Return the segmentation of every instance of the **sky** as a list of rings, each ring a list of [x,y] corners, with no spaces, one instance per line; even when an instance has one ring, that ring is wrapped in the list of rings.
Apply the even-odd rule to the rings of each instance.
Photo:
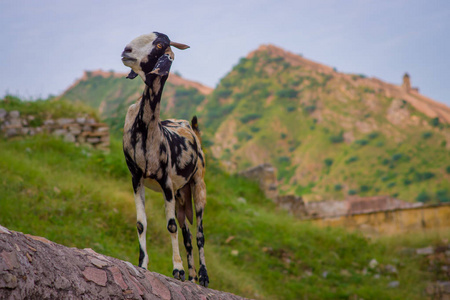
[[[84,0],[70,1],[48,0],[0,0],[0,97],[8,93],[30,99],[60,94],[87,70],[101,69],[127,73],[129,69],[121,64],[120,55],[126,44],[139,35],[157,31],[167,34],[172,41],[188,44],[192,47],[186,51],[175,50],[175,60],[171,68],[186,78],[213,87],[223,78],[240,59],[263,44],[273,44],[311,60],[334,67],[341,72],[362,74],[399,85],[405,72],[410,73],[412,86],[419,88],[422,94],[450,106],[450,31],[450,0],[320,0],[314,1],[252,0],[204,1]]]

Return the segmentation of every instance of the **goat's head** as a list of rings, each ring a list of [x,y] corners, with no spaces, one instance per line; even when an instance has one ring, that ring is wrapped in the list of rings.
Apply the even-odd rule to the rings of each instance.
[[[143,35],[136,38],[127,45],[122,53],[122,61],[124,65],[129,67],[132,69],[127,77],[128,78],[133,79],[139,75],[146,83],[152,73],[159,76],[167,76],[169,72],[174,56],[170,46],[173,46],[182,50],[189,48],[189,46],[183,44],[172,42],[169,39],[165,34],[154,32],[149,34]]]

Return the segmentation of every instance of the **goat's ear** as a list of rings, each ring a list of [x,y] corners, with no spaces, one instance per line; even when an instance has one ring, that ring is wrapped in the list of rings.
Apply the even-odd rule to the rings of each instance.
[[[138,76],[137,72],[136,74],[132,69],[126,78],[129,79],[133,79]]]
[[[178,49],[183,50],[190,48],[190,46],[183,44],[175,42],[172,42],[171,40],[170,45]]]
[[[173,58],[170,53],[166,53],[160,57],[155,65],[154,69],[149,73],[154,74],[155,74],[159,76],[163,76],[168,75],[171,67],[172,61],[173,63]]]

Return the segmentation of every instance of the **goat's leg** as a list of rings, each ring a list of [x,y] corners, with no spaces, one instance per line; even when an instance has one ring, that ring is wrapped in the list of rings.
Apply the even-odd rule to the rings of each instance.
[[[168,179],[163,188],[165,200],[165,209],[167,225],[167,228],[171,236],[173,254],[172,258],[173,262],[173,274],[174,278],[183,281],[185,280],[185,274],[181,257],[179,251],[178,237],[177,226],[175,218],[175,199],[172,187],[172,183]]]
[[[142,178],[136,179],[138,178],[133,178],[134,197],[135,201],[137,216],[137,226],[139,245],[140,252],[139,259],[139,266],[147,269],[148,265],[149,259],[146,248],[146,239],[147,221],[145,209],[145,189]]]
[[[200,285],[208,287],[209,281],[205,260],[204,247],[205,240],[203,230],[203,216],[204,210],[206,203],[206,187],[204,181],[202,172],[198,171],[195,175],[192,187],[196,213],[197,231],[197,244],[199,252],[199,273],[198,271],[199,281]]]
[[[176,193],[176,214],[178,221],[178,223],[182,230],[183,240],[187,255],[187,259],[189,276],[189,281],[196,282],[197,279],[193,254],[192,235],[189,229],[189,221],[192,225],[192,201],[191,188],[190,184],[186,184],[185,186]]]
[[[185,220],[183,225],[181,225],[182,229],[183,238],[184,244],[187,254],[187,259],[189,271],[189,281],[196,282],[198,278],[197,279],[193,254],[192,239],[192,235],[189,229],[189,225],[186,219]]]

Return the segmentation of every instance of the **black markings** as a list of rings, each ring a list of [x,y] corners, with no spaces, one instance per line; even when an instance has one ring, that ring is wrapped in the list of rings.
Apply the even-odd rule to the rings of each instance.
[[[201,152],[200,153],[199,151],[198,156],[200,159],[202,163],[202,166],[205,167],[205,162],[203,156]]]
[[[184,243],[186,250],[186,251],[188,255],[192,255],[192,250],[193,250],[192,246],[191,235],[189,230],[187,227],[183,227],[182,230],[183,237]],[[189,264],[189,259],[188,262]]]
[[[199,249],[204,247],[205,239],[204,240],[204,236],[202,233],[201,236],[197,237],[197,245]]]
[[[173,199],[173,194],[171,189],[169,188],[164,188],[163,191],[165,196],[165,200],[169,202],[171,202]],[[165,181],[166,176],[163,176],[163,178],[164,180],[158,180],[158,182],[161,186],[165,186],[164,185],[160,183]]]
[[[139,246],[139,267],[142,267],[143,261],[145,257],[145,254],[140,245]]]
[[[177,231],[177,227],[175,219],[171,218],[168,222],[167,228],[170,233],[176,233]]]
[[[144,228],[143,224],[139,221],[137,223],[137,229],[140,236],[143,232]]]
[[[172,274],[174,278],[180,280],[184,282],[185,280],[185,274],[184,270],[182,270],[174,269]]]
[[[208,287],[209,281],[209,279],[205,265],[201,265],[199,271],[199,281],[200,285],[205,286],[203,287]]]

